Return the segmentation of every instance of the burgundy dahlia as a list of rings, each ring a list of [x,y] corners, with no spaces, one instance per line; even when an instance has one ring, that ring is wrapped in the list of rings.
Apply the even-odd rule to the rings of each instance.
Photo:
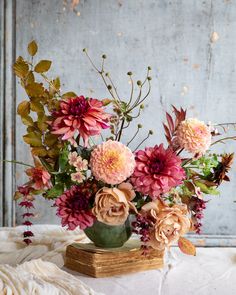
[[[79,226],[83,231],[87,227],[89,227],[93,225],[95,218],[90,209],[89,208],[89,200],[92,194],[87,190],[86,190],[81,186],[74,185],[68,190],[63,193],[55,202],[55,206],[57,206],[57,215],[61,218],[61,222],[62,226],[68,226],[68,229],[73,230]]]
[[[62,140],[66,140],[73,139],[75,135],[79,134],[83,139],[86,147],[90,136],[99,135],[102,129],[105,129],[109,127],[108,120],[110,116],[104,112],[103,104],[99,100],[90,98],[86,99],[83,95],[78,97],[70,98],[61,102],[59,110],[52,114],[54,120],[53,120],[51,124],[52,128],[52,133],[57,134],[62,136]]]
[[[185,172],[181,165],[181,159],[170,149],[164,149],[163,144],[152,147],[148,147],[143,150],[139,150],[136,154],[135,161],[136,159],[136,167],[134,172],[131,178],[132,183],[137,191],[145,195],[149,195],[151,198],[155,199],[163,193],[168,192],[171,188],[176,186],[182,183],[182,181],[185,177]]]

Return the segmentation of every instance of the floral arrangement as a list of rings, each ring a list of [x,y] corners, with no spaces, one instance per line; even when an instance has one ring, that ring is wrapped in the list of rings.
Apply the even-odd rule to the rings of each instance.
[[[131,89],[129,98],[125,100],[121,99],[110,75],[104,68],[106,56],[102,55],[102,64],[100,69],[91,60],[86,49],[83,50],[95,70],[101,77],[111,97],[100,100],[79,95],[73,92],[61,93],[60,78],[50,79],[45,74],[51,66],[51,61],[42,60],[34,65],[34,59],[38,49],[34,40],[28,46],[30,62],[19,56],[14,66],[14,70],[29,98],[19,104],[17,111],[28,131],[22,138],[30,147],[34,162],[25,171],[29,179],[27,183],[19,187],[15,195],[15,199],[21,199],[19,205],[27,209],[23,215],[24,223],[28,228],[23,234],[25,243],[31,243],[33,235],[29,228],[32,224],[34,200],[38,194],[47,199],[53,199],[63,226],[73,231],[77,227],[84,230],[98,221],[111,226],[123,225],[129,216],[133,216],[132,231],[140,236],[144,251],[151,247],[161,251],[176,242],[184,253],[195,255],[195,247],[183,236],[190,231],[200,233],[202,224],[203,213],[206,207],[205,195],[219,195],[217,188],[224,181],[229,181],[228,172],[233,162],[233,154],[218,154],[210,152],[211,146],[235,137],[222,137],[214,124],[206,124],[196,118],[188,118],[185,109],[172,106],[173,114],[166,113],[167,122],[163,124],[167,144],[159,143],[154,146],[140,147],[154,133],[151,129],[135,149],[131,150],[130,143],[135,141],[142,128],[142,124],[138,124],[129,142],[122,142],[124,131],[138,118],[144,107],[143,103],[150,93],[151,87],[150,66],[144,80],[134,83],[132,72],[128,72]],[[228,124],[217,124],[225,130]]]

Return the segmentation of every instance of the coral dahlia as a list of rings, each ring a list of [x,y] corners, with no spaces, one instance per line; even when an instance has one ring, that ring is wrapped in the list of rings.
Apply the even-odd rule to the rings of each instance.
[[[186,120],[181,122],[177,130],[176,136],[178,143],[180,147],[191,153],[195,155],[199,155],[200,156],[205,153],[210,146],[211,144],[211,137],[212,139],[211,132],[210,127],[209,127],[203,122],[195,118],[190,118]]]
[[[52,187],[51,178],[51,176],[48,171],[47,171],[41,167],[34,167],[26,170],[26,173],[29,177],[32,183],[32,187],[37,190],[48,189]]]
[[[95,218],[90,209],[89,208],[89,201],[91,194],[89,190],[83,187],[83,185],[79,186],[75,185],[68,190],[63,193],[55,202],[55,206],[57,206],[57,215],[61,218],[61,222],[62,226],[68,226],[68,229],[73,230],[78,226],[83,230],[87,227],[89,227],[93,225]]]
[[[86,99],[83,95],[78,97],[70,98],[61,102],[59,110],[52,113],[54,119],[51,123],[52,129],[52,133],[55,134],[62,135],[62,140],[68,140],[73,139],[75,135],[80,134],[84,141],[85,146],[87,146],[89,136],[99,135],[102,129],[109,128],[108,120],[110,116],[104,112],[103,104],[99,100],[91,98]]]
[[[159,145],[161,146],[148,147],[143,150],[139,150],[136,154],[135,161],[136,159],[136,167],[132,176],[131,181],[135,189],[141,193],[145,195],[149,195],[151,198],[155,199],[161,194],[169,191],[171,188],[181,184],[185,176],[185,172],[181,165],[181,159],[170,149],[164,149],[163,144]]]
[[[129,177],[130,177],[134,170],[135,166],[135,160],[134,156],[132,152],[128,147],[121,143],[117,141],[108,140],[108,141],[101,144],[96,147],[91,154],[90,163],[92,173],[96,179],[104,182],[108,184],[114,184],[112,185],[118,184],[124,181]]]

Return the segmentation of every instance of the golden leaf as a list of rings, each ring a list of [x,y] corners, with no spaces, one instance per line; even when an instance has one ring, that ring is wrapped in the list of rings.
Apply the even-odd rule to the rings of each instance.
[[[178,245],[180,249],[184,254],[196,256],[196,249],[194,245],[188,240],[186,238],[180,237],[178,241]]]
[[[31,56],[33,56],[37,53],[38,47],[35,41],[34,40],[28,44],[28,51]]]
[[[44,108],[42,104],[38,101],[36,100],[38,99],[31,99],[30,106],[31,110],[38,113],[40,112],[44,112]]]
[[[44,143],[49,147],[53,146],[58,140],[58,136],[50,133],[47,133],[45,136]]]
[[[47,150],[43,147],[33,147],[31,151],[34,156],[45,157],[47,154]]]
[[[23,124],[27,126],[34,126],[34,124],[33,120],[30,116],[26,115],[28,116],[22,116],[21,119]]]
[[[23,136],[23,140],[28,144],[33,147],[41,147],[42,145],[41,134],[34,132],[29,132],[29,133]]]
[[[72,98],[73,97],[77,97],[77,94],[73,92],[68,92],[64,94],[63,93],[62,98],[65,99]]]
[[[42,73],[46,72],[50,69],[51,65],[52,62],[48,60],[42,60],[35,66],[34,71],[38,73]]]
[[[25,88],[26,91],[29,97],[35,97],[42,96],[44,94],[44,90],[43,86],[39,83],[30,83],[32,84],[28,84]]]
[[[30,112],[30,104],[29,102],[25,100],[26,101],[23,101],[18,105],[17,110],[17,114],[19,114],[21,116],[25,116],[29,114]]]
[[[19,56],[16,61],[13,67],[14,72],[16,75],[17,76],[22,79],[25,78],[28,73],[29,69],[29,66],[28,65],[21,56]]]
[[[32,71],[29,71],[26,77],[25,78],[25,83],[26,85],[34,83],[35,81],[34,75]]]

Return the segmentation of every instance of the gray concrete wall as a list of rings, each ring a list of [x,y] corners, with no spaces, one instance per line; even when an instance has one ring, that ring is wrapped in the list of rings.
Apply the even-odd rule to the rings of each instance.
[[[110,71],[117,85],[122,97],[127,97],[130,86],[127,79],[126,73],[130,70],[135,73],[135,78],[143,80],[147,65],[152,66],[153,71],[152,92],[146,103],[146,107],[140,121],[144,126],[144,133],[151,128],[155,130],[155,135],[147,143],[151,145],[162,142],[164,138],[161,123],[165,110],[170,110],[170,105],[188,107],[190,116],[196,116],[203,120],[215,122],[227,122],[236,121],[236,75],[235,71],[236,57],[236,1],[224,0],[206,1],[186,0],[145,0],[81,0],[76,13],[70,10],[69,5],[65,6],[62,0],[17,0],[16,5],[16,55],[26,55],[26,44],[34,38],[39,44],[39,53],[37,58],[44,58],[53,60],[53,66],[50,75],[60,75],[63,90],[74,90],[80,94],[101,98],[108,96],[103,84],[89,64],[81,50],[86,46],[95,61],[99,63],[101,54],[106,53],[108,57],[107,63]],[[236,235],[236,181],[235,166],[231,174],[231,184],[223,184],[220,197],[213,197],[209,203],[204,224],[204,233],[208,235]],[[21,138],[25,131],[18,117],[16,123],[16,159],[29,162],[29,155],[26,147]],[[39,213],[38,223],[53,223],[58,221],[54,215],[53,209],[48,206],[48,202],[40,199],[36,202]],[[17,167],[16,173],[17,185],[24,180],[22,167]],[[230,143],[220,148],[230,152],[235,151],[236,143]],[[16,98],[18,102],[25,98],[23,91],[17,86]],[[211,43],[211,36],[215,31],[215,36],[219,37],[217,41]],[[125,135],[128,140],[133,132],[132,128]],[[17,223],[21,221],[19,208],[17,211]]]

